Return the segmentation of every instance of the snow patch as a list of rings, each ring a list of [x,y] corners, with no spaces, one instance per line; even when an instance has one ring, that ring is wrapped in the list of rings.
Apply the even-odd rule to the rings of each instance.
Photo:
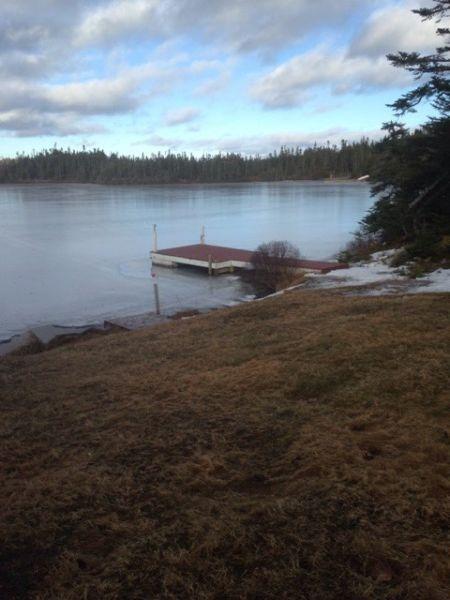
[[[450,269],[439,269],[416,281],[418,284],[408,290],[408,293],[441,293],[450,292]]]
[[[341,269],[324,275],[313,273],[307,275],[308,279],[313,279],[318,284],[317,287],[330,288],[352,286],[361,286],[388,281],[403,281],[407,279],[386,263],[395,251],[389,250],[387,251],[374,253],[370,261],[358,263],[346,269]]]
[[[441,293],[450,292],[450,269],[438,269],[419,279],[411,279],[401,274],[397,268],[389,266],[389,261],[397,251],[396,249],[373,253],[370,261],[357,263],[345,269],[326,274],[311,273],[306,275],[308,279],[308,287],[326,289],[344,287],[360,287],[370,285],[376,285],[377,287],[361,291],[361,295],[385,295],[403,293],[415,294],[420,293]]]

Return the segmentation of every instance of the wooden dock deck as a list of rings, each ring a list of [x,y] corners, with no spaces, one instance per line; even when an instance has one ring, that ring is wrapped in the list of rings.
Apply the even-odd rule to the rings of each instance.
[[[253,251],[200,243],[196,244],[159,250],[155,250],[151,252],[152,264],[167,267],[192,266],[206,269],[211,274],[218,274],[228,272],[232,272],[236,269],[252,269],[251,258]],[[301,270],[324,273],[334,270],[346,268],[346,264],[334,262],[297,259],[296,266]]]

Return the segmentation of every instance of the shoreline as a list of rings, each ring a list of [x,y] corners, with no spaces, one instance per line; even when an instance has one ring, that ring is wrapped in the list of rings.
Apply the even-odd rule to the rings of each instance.
[[[281,180],[271,179],[232,181],[210,181],[206,182],[198,181],[160,182],[88,182],[72,181],[38,180],[28,181],[0,182],[0,186],[12,186],[51,185],[78,185],[95,186],[134,187],[141,186],[150,187],[183,186],[189,187],[194,185],[211,186],[224,185],[229,186],[247,184],[252,184],[275,183],[281,184],[286,183],[308,183],[306,182],[337,184],[349,184],[354,183],[371,185],[369,180],[361,181],[357,178],[336,178],[332,179],[326,178],[306,178],[304,179],[283,179]]]
[[[105,335],[122,331],[132,331],[139,328],[150,327],[169,320],[170,317],[160,316],[150,312],[141,314],[115,318],[101,322],[75,326],[48,324],[23,330],[22,332],[14,335],[8,339],[0,340],[0,361],[1,358],[20,351],[27,352],[27,348],[36,348],[36,352],[48,350],[54,347],[89,336]],[[142,324],[133,326],[133,320],[137,320]],[[124,325],[129,322],[129,326]]]
[[[186,306],[175,311],[170,311],[164,314],[158,315],[152,311],[122,316],[111,317],[102,321],[77,325],[63,325],[50,323],[28,328],[5,339],[0,339],[0,359],[18,351],[26,351],[27,347],[37,347],[39,351],[46,350],[65,343],[94,335],[105,335],[118,332],[119,330],[128,331],[153,327],[162,323],[174,320],[180,320],[249,302],[257,299],[257,297],[243,297],[218,307],[214,306],[198,309]]]
[[[421,278],[413,279],[399,273],[398,269],[388,266],[392,250],[374,253],[369,261],[351,264],[347,269],[325,274],[307,274],[304,282],[286,288],[265,296],[246,295],[219,306],[211,306],[197,309],[187,306],[158,315],[152,311],[109,318],[99,322],[77,326],[48,324],[27,329],[5,340],[0,340],[0,358],[21,350],[25,351],[28,346],[37,347],[39,351],[50,349],[56,346],[91,335],[105,335],[119,331],[131,331],[148,328],[173,320],[184,319],[248,303],[256,303],[295,291],[339,292],[345,295],[372,296],[400,296],[435,293],[450,293],[450,269],[439,268]]]

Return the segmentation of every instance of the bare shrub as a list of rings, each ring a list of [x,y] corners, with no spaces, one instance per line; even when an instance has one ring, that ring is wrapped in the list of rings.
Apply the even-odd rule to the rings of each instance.
[[[352,240],[346,244],[345,248],[338,254],[338,261],[347,263],[350,262],[355,262],[369,259],[372,254],[383,249],[385,247],[376,235],[368,234],[357,232]]]
[[[251,262],[253,267],[252,276],[253,283],[260,294],[265,294],[274,292],[283,287],[288,287],[299,274],[298,261],[300,257],[300,251],[296,246],[287,241],[271,241],[271,242],[260,244],[251,257]]]

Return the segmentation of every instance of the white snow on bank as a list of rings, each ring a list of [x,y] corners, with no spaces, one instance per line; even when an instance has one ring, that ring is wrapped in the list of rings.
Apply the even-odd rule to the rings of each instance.
[[[450,292],[450,269],[438,269],[425,277],[415,280],[416,285],[408,290],[408,293],[441,293]]]
[[[433,272],[426,274],[423,278],[411,279],[401,274],[397,268],[390,267],[388,262],[396,250],[373,253],[370,261],[358,263],[346,269],[343,269],[326,274],[308,274],[308,287],[319,288],[359,287],[368,285],[377,286],[363,292],[368,295],[379,295],[401,293],[439,293],[450,292],[450,269],[439,269]]]
[[[393,251],[391,251],[373,253],[371,261],[358,263],[346,269],[342,269],[326,274],[318,274],[314,273],[308,274],[308,278],[314,279],[318,287],[329,288],[351,286],[362,286],[375,283],[391,281],[402,281],[408,279],[400,274],[386,263],[393,253]]]

